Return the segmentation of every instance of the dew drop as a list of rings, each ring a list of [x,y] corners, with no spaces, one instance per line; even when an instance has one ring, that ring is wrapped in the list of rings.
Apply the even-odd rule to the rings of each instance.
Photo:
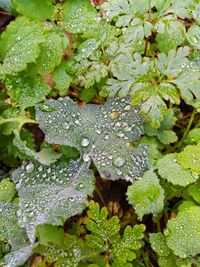
[[[114,111],[112,112],[111,112],[109,116],[110,116],[110,118],[114,120],[115,119],[119,118],[120,115],[119,112]]]
[[[66,130],[68,130],[70,128],[70,124],[68,122],[64,122],[63,124],[63,128]]]
[[[68,200],[72,203],[75,201],[73,197],[69,197]]]
[[[121,157],[117,157],[113,159],[113,165],[117,167],[121,167],[122,166],[125,164],[125,159]]]
[[[104,137],[105,140],[108,140],[109,139],[109,135],[107,133]]]
[[[88,154],[84,153],[83,156],[83,160],[86,162],[90,161],[90,156]]]
[[[128,106],[125,106],[124,110],[126,111],[130,111],[131,110],[131,106],[130,105],[126,105]]]
[[[32,162],[28,163],[25,167],[26,174],[27,173],[32,173],[34,171],[35,167],[33,163]]]
[[[88,138],[84,137],[81,142],[81,146],[86,147],[90,144],[88,143],[90,143]]]

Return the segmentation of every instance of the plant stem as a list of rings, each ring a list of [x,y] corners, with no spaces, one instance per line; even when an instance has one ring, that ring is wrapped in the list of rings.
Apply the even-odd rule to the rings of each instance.
[[[103,205],[104,206],[106,206],[104,199],[100,191],[96,185],[95,190]]]
[[[176,149],[180,150],[180,149],[182,146],[189,132],[191,127],[194,120],[196,110],[195,109],[193,110],[191,115],[186,129],[180,141],[175,145],[174,149]]]

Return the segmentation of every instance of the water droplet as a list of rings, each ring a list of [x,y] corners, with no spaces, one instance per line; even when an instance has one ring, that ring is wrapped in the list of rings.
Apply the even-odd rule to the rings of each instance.
[[[81,190],[84,186],[81,182],[78,186]]]
[[[125,159],[121,157],[117,157],[113,159],[113,165],[117,167],[121,167],[122,166],[125,164]]]
[[[86,147],[90,144],[88,143],[90,143],[88,138],[84,137],[81,142],[81,146]]]
[[[110,117],[111,119],[115,119],[119,118],[120,115],[119,112],[114,111],[110,113]]]
[[[90,161],[90,156],[88,154],[84,153],[83,156],[83,160],[86,162]]]
[[[69,197],[68,200],[73,203],[75,200],[73,197]]]
[[[64,122],[63,127],[64,129],[68,130],[70,128],[70,124],[68,122]]]
[[[109,139],[109,135],[107,133],[104,137],[105,140],[108,140]]]
[[[130,111],[131,110],[131,106],[130,105],[126,105],[128,106],[125,106],[124,110],[126,111]]]
[[[121,175],[122,173],[122,171],[121,170],[117,170],[117,175]]]
[[[32,173],[34,171],[35,167],[33,163],[32,162],[28,163],[25,167],[25,171],[28,173]]]

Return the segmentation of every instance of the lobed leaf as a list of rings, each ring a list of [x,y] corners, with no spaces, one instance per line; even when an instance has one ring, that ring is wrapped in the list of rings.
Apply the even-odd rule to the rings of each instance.
[[[60,162],[57,162],[49,166],[44,166],[36,162],[25,163],[15,171],[12,173],[12,178],[18,189],[19,193],[19,215],[20,225],[26,228],[27,233],[31,242],[34,242],[36,229],[37,225],[44,224],[62,225],[66,219],[80,212],[85,208],[87,201],[87,195],[92,194],[94,186],[94,179],[93,172],[88,169],[88,163],[79,164],[81,163],[72,161],[68,164]]]
[[[134,181],[131,186],[128,187],[127,196],[128,196],[128,200],[130,204],[134,205],[136,212],[139,217],[140,221],[144,215],[152,213],[153,214],[157,214],[161,212],[164,206],[164,191],[160,185],[159,182],[157,175],[151,170],[145,172],[142,179],[137,181]]]
[[[129,98],[122,99],[114,98],[109,99],[105,105],[100,106],[91,104],[79,109],[75,103],[67,97],[66,99],[50,100],[43,105],[38,106],[37,111],[37,118],[41,128],[45,133],[47,142],[61,144],[75,147],[80,151],[84,161],[88,161],[92,160],[95,164],[101,176],[106,179],[115,180],[121,178],[128,180],[132,180],[140,177],[147,165],[146,158],[146,148],[142,145],[133,148],[130,142],[134,141],[143,133],[142,120],[139,114],[138,108],[131,108],[129,104]]]

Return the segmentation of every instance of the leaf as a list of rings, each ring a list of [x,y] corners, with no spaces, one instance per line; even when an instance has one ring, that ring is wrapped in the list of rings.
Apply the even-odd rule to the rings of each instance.
[[[135,225],[133,228],[128,225],[125,229],[122,237],[120,237],[119,232],[120,228],[119,219],[115,216],[114,216],[107,220],[108,213],[107,209],[104,207],[100,210],[99,204],[91,201],[89,205],[88,215],[90,219],[86,221],[86,227],[91,233],[86,236],[86,243],[91,249],[97,253],[102,253],[104,252],[109,253],[113,260],[113,266],[122,266],[128,262],[136,258],[135,252],[134,251],[139,249],[141,246],[140,240],[143,238],[143,233],[145,230],[145,226],[141,224],[142,225]]]
[[[51,87],[44,82],[44,78],[29,70],[29,72],[26,70],[14,76],[8,76],[5,81],[6,87],[8,91],[8,93],[12,100],[16,101],[22,110],[30,106],[33,106],[39,102],[46,99],[45,96],[51,91]]]
[[[70,32],[75,34],[76,33],[83,33],[87,31],[95,21],[97,14],[96,10],[95,9],[91,4],[89,0],[80,0],[72,1],[74,0],[70,0],[66,2],[66,7],[64,11],[64,18],[65,16],[64,25],[65,29]]]
[[[161,212],[164,206],[164,191],[160,185],[156,174],[151,170],[145,172],[142,179],[140,180],[134,181],[131,186],[128,187],[128,193],[127,191],[128,199],[129,203],[133,205],[140,220],[142,220],[142,217],[146,214],[157,214]]]
[[[51,19],[53,15],[54,11],[54,7],[52,3],[52,0],[43,0],[42,2],[39,0],[28,0],[30,1],[22,0],[12,0],[14,6],[18,13],[22,14],[22,15],[32,19],[38,20],[42,20]]]
[[[142,15],[149,9],[149,5],[148,1],[143,0],[139,2],[135,0],[120,0],[116,1],[108,0],[102,5],[102,9],[106,12],[106,18],[110,20],[117,18],[117,21],[116,26],[119,27],[123,26],[127,26],[137,12],[138,13],[141,15]]]
[[[48,262],[56,262],[55,266],[59,267],[63,266],[72,267],[76,267],[80,261],[82,256],[81,253],[82,246],[82,242],[79,240],[74,236],[67,235],[62,246],[56,245],[57,244],[51,245],[46,246],[48,245],[39,244],[34,250],[35,253],[45,256],[45,260]]]
[[[165,234],[168,247],[173,250],[174,254],[182,258],[185,258],[190,256],[194,256],[200,252],[199,244],[200,240],[200,234],[199,230],[200,220],[200,207],[194,206],[182,212],[179,212],[176,218],[170,219],[167,224],[167,229],[165,232]]]
[[[190,185],[188,189],[188,191],[189,195],[193,197],[194,200],[198,203],[200,203],[200,190],[199,183],[195,183],[195,184]]]
[[[161,20],[161,18],[158,22],[155,26],[155,27],[157,31],[156,39],[158,46],[158,50],[159,48],[160,52],[168,53],[171,49],[175,49],[184,42],[185,38],[185,29],[184,25],[180,22],[176,20],[174,20],[169,17]]]
[[[195,173],[200,175],[200,163],[199,165],[200,159],[200,144],[196,144],[198,145],[190,145],[186,146],[182,152],[176,155],[176,158],[179,163],[184,169],[188,169],[194,172]]]
[[[45,29],[43,25],[39,23],[31,21],[24,17],[18,17],[15,21],[11,22],[7,27],[5,32],[1,35],[0,44],[0,55],[3,59],[3,64],[0,68],[0,74],[2,75],[11,74],[15,74],[25,69],[28,63],[34,62],[39,55],[40,50],[39,45],[45,41]]]
[[[42,130],[44,131],[47,142],[61,144],[75,147],[80,151],[84,161],[88,161],[92,160],[96,166],[101,176],[106,179],[115,180],[121,178],[128,180],[132,180],[141,176],[147,165],[146,158],[146,149],[144,146],[132,147],[130,142],[134,141],[143,133],[142,120],[138,108],[131,108],[129,104],[129,99],[110,98],[105,105],[100,106],[91,104],[79,109],[75,103],[68,98],[56,100],[49,100],[44,105],[49,108],[50,112],[45,112],[41,104],[37,109],[37,119]]]
[[[49,33],[48,37],[45,43],[41,44],[41,48],[40,54],[37,60],[37,66],[38,70],[42,73],[51,73],[54,69],[54,68],[60,64],[62,56],[63,51],[67,44],[67,40],[60,32],[56,33],[57,32],[53,32]]]
[[[190,51],[189,47],[185,46],[186,47],[181,47],[177,49],[177,51],[173,49],[169,51],[169,53],[168,54],[162,53],[158,55],[158,61],[156,61],[156,65],[159,71],[164,75],[165,75],[171,79],[174,77],[178,76],[183,70],[183,66],[188,64],[189,62],[188,58],[186,57],[189,55]]]
[[[161,177],[161,178],[165,179],[169,182],[170,182],[174,185],[186,186],[190,184],[195,182],[199,178],[197,174],[192,172],[189,170],[185,170],[182,166],[182,165],[178,163],[176,158],[179,157],[179,154],[168,154],[159,159],[157,163],[158,172]]]
[[[177,16],[178,17],[183,18],[181,19],[188,18],[192,18],[192,11],[194,11],[197,4],[197,1],[195,0],[187,0],[183,1],[180,0],[176,1],[172,1],[172,5],[170,9],[169,8],[169,12],[174,12]]]
[[[194,128],[188,133],[189,139],[193,142],[198,142],[199,144],[200,140],[200,128]]]
[[[156,253],[160,256],[167,257],[171,252],[166,243],[166,241],[164,235],[161,233],[154,233],[150,234],[150,240],[151,246]]]
[[[40,225],[37,227],[37,231],[40,242],[40,244],[44,245],[48,245],[46,246],[53,244],[62,246],[64,242],[64,230],[63,228],[48,224],[44,224],[46,225]]]
[[[200,43],[199,45],[200,41],[199,43],[200,39],[199,40],[200,31],[200,27],[196,25],[194,25],[190,27],[187,32],[186,37],[190,44],[195,48],[200,49]]]
[[[66,219],[80,212],[85,208],[87,201],[87,194],[92,194],[94,185],[94,179],[93,172],[88,169],[88,164],[86,163],[81,164],[77,162],[72,161],[68,164],[59,161],[49,166],[44,166],[36,162],[31,162],[25,163],[15,171],[12,173],[12,179],[16,185],[19,192],[19,203],[20,225],[26,228],[27,233],[31,242],[35,241],[35,235],[36,227],[41,224],[45,224],[62,225]]]
[[[11,202],[15,195],[15,193],[16,193],[14,184],[7,179],[3,179],[2,181],[1,179],[0,186],[0,202]]]
[[[25,230],[19,227],[18,225],[18,221],[17,214],[18,206],[14,204],[6,203],[0,203],[0,230],[0,237],[2,237],[6,239],[11,246],[13,250],[16,250],[20,248],[25,244],[27,244],[28,241]]]
[[[56,88],[58,91],[60,96],[64,96],[67,95],[68,90],[73,79],[71,75],[69,74],[68,73],[67,64],[68,63],[64,62],[59,65],[59,66],[55,68],[53,73],[52,75],[52,79],[55,83],[56,84]]]

